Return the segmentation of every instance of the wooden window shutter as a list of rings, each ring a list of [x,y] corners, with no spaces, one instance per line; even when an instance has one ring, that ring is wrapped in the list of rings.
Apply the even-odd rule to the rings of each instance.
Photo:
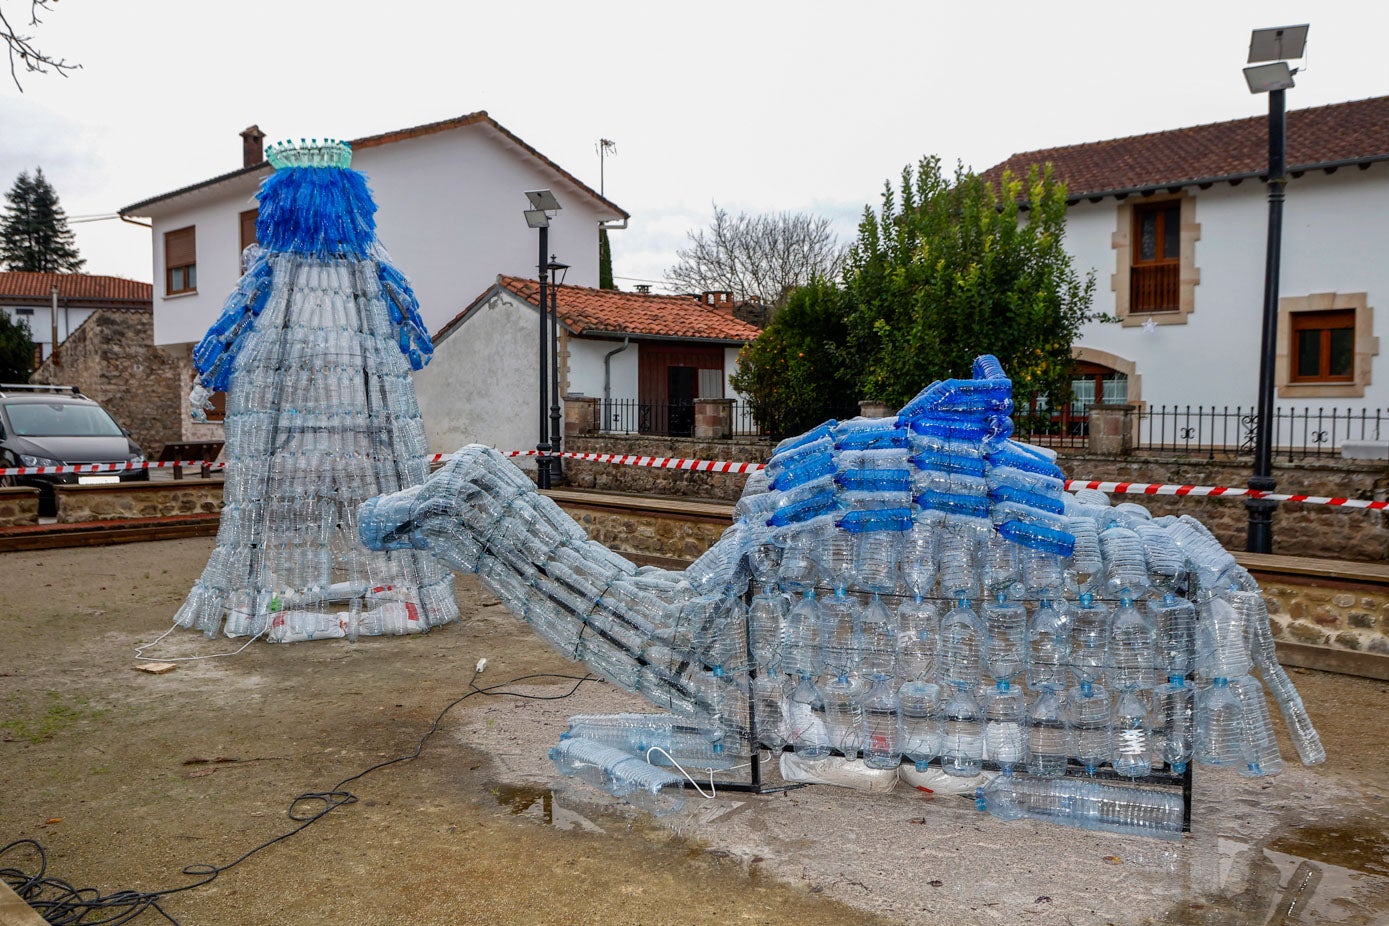
[[[256,225],[258,218],[258,209],[253,209],[240,213],[240,246],[243,251],[249,246],[257,241]]]
[[[190,226],[185,228],[165,233],[165,263],[167,267],[177,267],[196,264],[195,226]]]

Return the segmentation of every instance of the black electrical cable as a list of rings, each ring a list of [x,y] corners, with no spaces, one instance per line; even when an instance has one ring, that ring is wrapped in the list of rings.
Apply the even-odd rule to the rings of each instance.
[[[154,891],[120,891],[106,895],[93,888],[78,888],[65,881],[47,876],[47,853],[41,844],[31,838],[20,839],[0,848],[0,857],[27,848],[38,857],[36,874],[17,867],[0,867],[0,878],[51,926],[120,926],[152,909],[174,926],[179,922],[159,905],[161,898],[202,887],[256,854],[299,833],[336,809],[359,801],[345,786],[383,768],[419,758],[428,739],[435,733],[444,717],[457,705],[476,695],[512,697],[531,700],[558,700],[572,696],[584,682],[602,680],[592,675],[579,676],[554,673],[528,674],[486,688],[475,685],[480,670],[475,670],[468,684],[469,690],[442,708],[411,752],[380,762],[340,781],[331,790],[301,793],[292,800],[286,815],[299,825],[252,848],[226,865],[192,864],[182,868],[180,873],[200,879],[178,887]],[[503,690],[514,684],[540,679],[564,679],[576,682],[566,693],[554,695],[535,695]]]

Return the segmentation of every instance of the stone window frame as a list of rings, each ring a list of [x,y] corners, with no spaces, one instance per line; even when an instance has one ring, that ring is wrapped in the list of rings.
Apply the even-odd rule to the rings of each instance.
[[[1275,384],[1278,398],[1291,399],[1308,398],[1364,398],[1366,387],[1371,385],[1372,359],[1379,354],[1379,339],[1373,333],[1373,308],[1368,305],[1368,292],[1348,293],[1327,292],[1295,297],[1280,297],[1278,310],[1275,364]],[[1291,376],[1292,316],[1298,313],[1349,309],[1355,311],[1354,374],[1351,382],[1331,381],[1323,383],[1293,382]]]
[[[1117,221],[1111,244],[1115,254],[1115,272],[1111,278],[1111,288],[1114,293],[1115,313],[1124,327],[1140,327],[1150,320],[1157,325],[1186,324],[1188,315],[1194,311],[1194,289],[1200,282],[1200,272],[1195,263],[1195,246],[1201,235],[1201,227],[1195,216],[1196,198],[1183,191],[1175,194],[1146,196],[1136,200],[1125,199],[1119,203],[1115,213]],[[1134,205],[1146,206],[1169,201],[1180,202],[1179,255],[1179,303],[1176,311],[1130,314],[1131,275],[1133,253]]]

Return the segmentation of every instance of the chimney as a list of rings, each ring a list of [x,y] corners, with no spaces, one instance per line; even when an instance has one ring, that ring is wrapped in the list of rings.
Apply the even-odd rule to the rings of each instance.
[[[732,291],[705,291],[700,298],[703,303],[708,306],[721,309],[731,310],[733,306]]]
[[[638,294],[651,294],[651,288],[650,284],[637,284],[635,288]]]
[[[264,134],[257,125],[252,125],[240,133],[243,143],[243,167],[250,167],[261,163],[264,159],[264,152],[263,148]]]

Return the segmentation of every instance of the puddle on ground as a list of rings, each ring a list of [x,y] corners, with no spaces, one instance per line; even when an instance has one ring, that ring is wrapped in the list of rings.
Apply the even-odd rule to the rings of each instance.
[[[1301,926],[1305,924],[1372,924],[1378,926],[1389,923],[1389,839],[1383,829],[1350,826],[1296,828],[1261,846],[1218,837],[1214,871],[1192,860],[1191,885],[1195,895],[1168,912],[1159,922],[1211,926]]]
[[[1269,843],[1267,849],[1277,852],[1369,874],[1389,877],[1389,835],[1382,829],[1352,826],[1299,827]]]
[[[502,785],[497,785],[493,790],[499,804],[507,808],[511,814],[537,817],[547,824],[554,824],[554,810],[553,795],[549,788]]]

